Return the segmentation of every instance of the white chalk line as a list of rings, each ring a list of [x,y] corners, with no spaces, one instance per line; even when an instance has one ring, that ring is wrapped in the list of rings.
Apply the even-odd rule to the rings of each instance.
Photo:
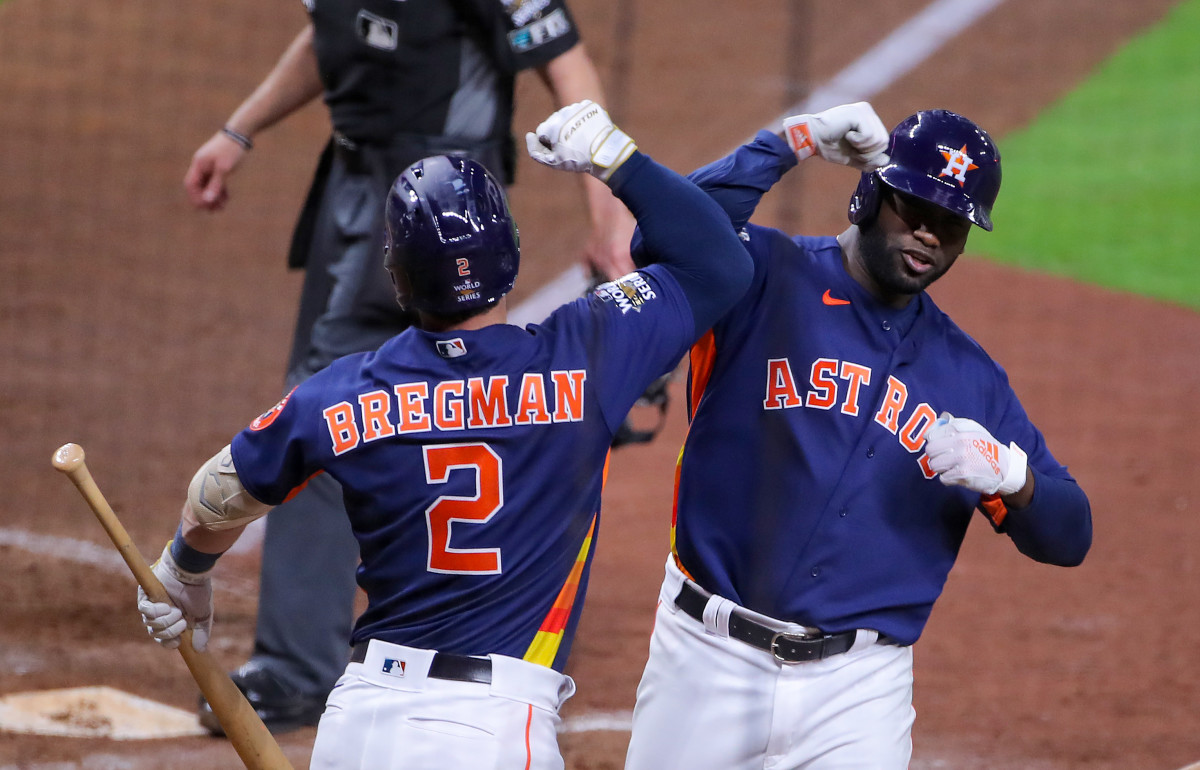
[[[19,529],[0,527],[0,546],[8,546],[20,549],[29,553],[96,567],[111,573],[129,573],[129,568],[113,546],[103,546],[87,541],[58,536],[38,534]],[[231,576],[220,575],[214,581],[214,590],[242,594],[257,592],[257,582]]]
[[[627,733],[631,731],[633,713],[630,709],[623,711],[614,711],[585,713],[564,719],[560,733],[613,732],[622,732]]]

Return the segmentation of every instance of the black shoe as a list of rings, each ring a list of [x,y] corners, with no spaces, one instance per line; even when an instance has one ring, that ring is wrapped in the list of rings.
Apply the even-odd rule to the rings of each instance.
[[[229,675],[271,733],[281,733],[317,724],[323,712],[326,698],[322,696],[302,695],[278,680],[271,672],[252,660]],[[199,722],[214,736],[223,736],[225,732],[206,699],[202,695],[199,700]]]

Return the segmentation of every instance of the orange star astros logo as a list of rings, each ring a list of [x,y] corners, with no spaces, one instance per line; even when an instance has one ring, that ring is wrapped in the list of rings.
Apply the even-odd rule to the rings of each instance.
[[[962,148],[957,150],[951,149],[943,149],[939,150],[947,162],[946,167],[940,172],[939,176],[949,176],[955,179],[961,187],[965,185],[965,172],[979,168],[972,161],[971,157],[966,154],[966,143]]]

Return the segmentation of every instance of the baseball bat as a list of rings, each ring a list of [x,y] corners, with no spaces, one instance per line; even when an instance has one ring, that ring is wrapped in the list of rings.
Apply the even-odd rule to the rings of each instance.
[[[292,766],[269,731],[234,683],[206,652],[198,652],[192,646],[192,632],[190,628],[184,631],[178,650],[237,753],[248,770],[293,770]],[[59,448],[53,456],[52,463],[55,468],[67,475],[85,499],[148,597],[155,602],[171,602],[165,589],[142,556],[94,481],[85,463],[85,453],[80,445],[69,443]]]

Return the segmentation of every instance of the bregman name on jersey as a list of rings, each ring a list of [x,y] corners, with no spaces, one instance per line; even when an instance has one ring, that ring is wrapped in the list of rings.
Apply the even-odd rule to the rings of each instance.
[[[359,394],[355,404],[345,400],[322,410],[335,455],[341,455],[366,443],[398,435],[433,431],[451,431],[574,422],[583,421],[586,370],[549,371],[549,383],[542,372],[524,373],[511,402],[509,376],[503,375],[433,382],[421,381],[396,384],[391,391],[380,389]]]
[[[786,358],[768,360],[763,409],[778,410],[803,407],[831,411],[836,405],[842,414],[857,418],[861,411],[859,402],[862,390],[871,384],[872,371],[868,366],[830,358],[819,358],[812,363],[808,377],[809,390],[802,396],[796,384],[790,361]],[[902,425],[900,420],[906,409],[909,396],[908,386],[895,376],[889,374],[880,406],[873,418],[874,422],[888,430],[908,452],[915,453],[923,449],[925,433],[937,418],[937,413],[929,404],[922,402],[912,409]],[[918,462],[925,477],[931,479],[936,475],[929,466],[927,456],[922,453]]]

